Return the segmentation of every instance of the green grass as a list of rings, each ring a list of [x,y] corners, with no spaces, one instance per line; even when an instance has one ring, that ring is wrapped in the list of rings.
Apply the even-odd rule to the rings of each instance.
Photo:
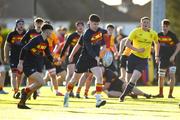
[[[107,104],[100,108],[95,108],[95,97],[90,95],[90,99],[84,99],[70,98],[69,108],[63,108],[63,97],[59,97],[54,95],[50,90],[50,88],[46,87],[41,87],[41,96],[36,100],[28,100],[27,105],[33,109],[29,110],[25,110],[17,109],[17,103],[19,100],[12,99],[12,92],[7,95],[0,95],[0,120],[180,120],[180,110],[178,104],[180,101],[180,87],[175,87],[174,96],[177,98],[173,99],[168,99],[167,96],[169,87],[165,87],[164,94],[166,98],[156,99],[147,99],[140,97],[137,99],[132,99],[129,97],[127,97],[125,102],[121,103],[118,100],[118,98],[108,98],[104,93],[102,98],[107,100]],[[158,87],[138,87],[142,90],[147,93],[156,94],[158,91]],[[66,89],[64,87],[60,87],[61,92]],[[5,88],[6,91],[11,91],[11,88]],[[85,90],[82,90],[82,94],[83,92]]]

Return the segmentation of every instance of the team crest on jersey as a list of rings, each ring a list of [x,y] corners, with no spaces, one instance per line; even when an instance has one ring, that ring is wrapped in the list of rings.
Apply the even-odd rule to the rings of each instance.
[[[11,41],[13,44],[14,44],[21,41],[23,36],[21,35],[17,35],[19,36],[14,36]]]
[[[74,46],[75,46],[79,39],[79,37],[76,37],[72,40],[71,45]]]
[[[38,44],[36,48],[32,48],[31,51],[31,52],[34,56],[36,54],[37,55],[43,53],[44,50],[46,49],[47,45],[46,43],[40,43],[39,46]]]
[[[171,38],[167,36],[160,36],[159,40],[161,44],[165,44],[174,45],[174,43],[172,39],[173,38]]]
[[[91,42],[91,43],[95,44],[93,43],[97,43],[97,42],[102,40],[103,36],[103,35],[100,31],[92,35]]]

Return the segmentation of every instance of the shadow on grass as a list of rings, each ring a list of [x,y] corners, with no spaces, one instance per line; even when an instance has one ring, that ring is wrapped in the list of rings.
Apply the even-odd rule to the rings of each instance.
[[[59,104],[55,104],[43,103],[37,102],[39,103],[28,103],[28,100],[27,103],[29,105],[38,105],[36,106],[40,105],[41,107],[41,105],[50,106],[59,106]],[[0,104],[16,104],[17,106],[18,101],[12,101],[8,100],[4,100],[0,102]]]
[[[152,103],[157,103],[160,104],[158,103],[163,104],[177,104],[179,101],[176,99],[161,99],[163,98],[159,99],[147,99],[143,98],[139,98],[137,99],[131,99],[131,102],[132,101],[141,102],[145,102],[149,103],[147,102]],[[129,100],[130,100],[130,99],[126,99]],[[168,100],[170,101],[167,101]]]
[[[74,113],[87,114],[96,114],[109,115],[123,115],[134,116],[136,114],[126,113],[114,113],[106,112],[102,111],[104,112],[99,112],[99,114],[96,110],[96,113],[92,113],[83,111],[79,111],[75,110],[77,111],[69,110],[66,112]],[[99,109],[98,107],[97,109]]]

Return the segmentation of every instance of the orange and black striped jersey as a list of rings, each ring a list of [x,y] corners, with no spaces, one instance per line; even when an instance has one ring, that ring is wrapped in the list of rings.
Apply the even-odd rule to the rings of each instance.
[[[175,34],[170,31],[167,31],[169,32],[165,35],[164,36],[163,32],[158,33],[160,46],[160,50],[159,55],[162,56],[169,56],[170,57],[174,52],[176,48],[176,44],[179,42]]]
[[[81,54],[86,56],[90,56],[92,58],[96,58],[94,57],[99,56],[100,51],[100,47],[104,45],[105,45],[104,36],[104,34],[107,34],[107,31],[103,29],[99,28],[98,29],[97,31],[92,31],[91,29],[87,29],[82,39],[83,39],[83,45],[84,45],[82,49],[82,53]]]
[[[51,63],[52,61],[53,63],[54,59],[51,54],[49,48],[48,41],[43,39],[42,35],[38,35],[40,36],[35,37],[27,44],[23,47],[19,56],[20,61],[21,60],[24,60],[23,67],[24,68],[32,68],[38,71],[38,72],[42,72],[42,67],[43,69],[44,62],[42,62],[44,59],[44,54],[43,54],[44,52],[47,58],[48,58]]]
[[[159,38],[159,42],[161,46],[173,47],[174,46],[179,42],[175,34],[170,31],[168,31],[168,32],[165,36],[162,32],[158,33]]]
[[[26,45],[23,47],[19,58],[22,60],[24,60],[24,58],[28,58],[27,57],[29,58],[25,60],[29,61],[32,59],[36,59],[37,57],[37,59],[41,57],[43,57],[43,55],[44,51],[47,56],[48,58],[49,56],[52,62],[53,57],[52,59],[52,57],[49,49],[49,45],[47,40],[43,40],[43,39],[42,35],[40,35],[38,36],[33,38],[32,41],[31,41]],[[35,61],[38,62],[40,61]]]
[[[74,47],[80,38],[81,35],[76,32],[73,32],[73,33],[69,35],[62,50],[60,57],[64,56],[64,54],[66,51],[69,46],[68,57],[70,55]],[[79,52],[78,54],[80,54]]]
[[[22,47],[21,45],[21,41],[26,31],[23,31],[20,35],[16,30],[11,32],[10,32],[7,37],[6,41],[10,44],[10,49],[11,47],[10,52],[10,58],[14,59],[13,58],[15,59],[16,58],[18,58],[20,51]]]

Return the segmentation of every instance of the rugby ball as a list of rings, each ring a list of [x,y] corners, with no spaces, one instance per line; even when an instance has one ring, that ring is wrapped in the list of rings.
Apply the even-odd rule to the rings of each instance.
[[[113,55],[111,51],[107,51],[103,57],[102,60],[103,65],[106,67],[108,67],[112,64],[113,60]]]

